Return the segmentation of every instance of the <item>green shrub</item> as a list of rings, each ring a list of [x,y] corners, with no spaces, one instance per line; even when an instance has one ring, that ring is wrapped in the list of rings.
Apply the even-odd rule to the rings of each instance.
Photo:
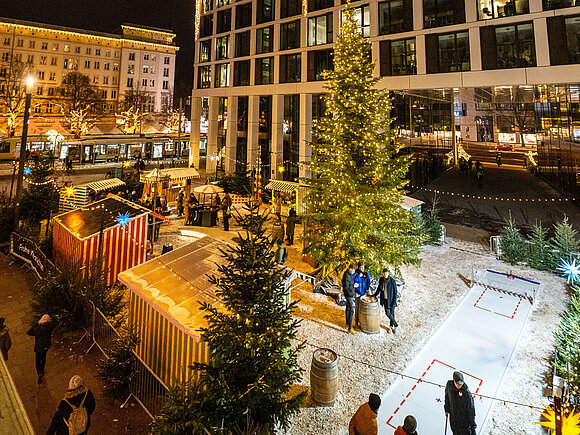
[[[528,263],[530,266],[538,270],[553,270],[553,258],[552,249],[548,243],[547,236],[547,231],[540,223],[534,226],[530,241]]]
[[[577,232],[573,229],[572,224],[568,221],[568,217],[566,215],[563,220],[555,225],[555,230],[554,237],[551,238],[550,242],[553,248],[558,251],[555,260],[555,266],[559,261],[560,259],[571,260],[571,253],[577,253],[579,249],[579,243],[576,237]]]
[[[501,246],[502,258],[506,261],[515,264],[526,259],[527,255],[527,249],[525,241],[519,230],[515,225],[511,215],[503,229],[501,237]]]
[[[130,384],[136,377],[138,372],[135,368],[135,363],[136,357],[133,352],[140,341],[134,329],[121,329],[121,336],[115,339],[114,343],[109,355],[99,364],[98,377],[100,381],[104,384],[103,391],[106,395],[121,400],[126,399],[130,393]]]

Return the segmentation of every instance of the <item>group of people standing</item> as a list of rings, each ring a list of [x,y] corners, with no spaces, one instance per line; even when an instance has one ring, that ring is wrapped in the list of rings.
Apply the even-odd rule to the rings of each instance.
[[[460,174],[467,176],[471,173],[473,166],[474,168],[473,162],[470,157],[467,161],[463,156],[459,160],[459,166]],[[478,188],[482,186],[484,171],[483,164],[479,160],[475,162],[475,175]],[[499,157],[496,155],[496,161],[498,164],[498,166],[501,166],[501,153],[499,153]]]
[[[356,270],[354,264],[349,265],[348,269],[344,273],[342,279],[342,287],[346,302],[346,309],[345,311],[347,332],[351,334],[357,334],[357,332],[353,327],[353,319],[357,327],[359,327],[360,298],[365,295],[379,298],[380,305],[384,308],[386,317],[389,319],[389,330],[395,333],[398,326],[395,316],[395,308],[397,305],[398,291],[395,279],[391,276],[387,268],[383,269],[383,275],[379,280],[376,290],[371,291],[371,278],[363,263],[359,262]]]
[[[463,374],[459,371],[454,371],[452,379],[447,382],[445,389],[444,410],[446,418],[445,427],[445,433],[447,433],[447,426],[449,422],[453,435],[476,435],[475,410],[473,397],[467,385],[464,380]],[[382,401],[378,395],[371,393],[368,402],[361,405],[350,421],[349,426],[349,435],[378,435],[377,415]],[[408,414],[405,418],[402,426],[398,426],[395,430],[393,435],[417,435],[417,419],[413,416]]]
[[[92,392],[85,385],[80,375],[73,375],[69,381],[68,388],[58,406],[47,431],[47,435],[86,434],[90,426],[90,417],[96,406],[95,398]],[[34,337],[35,342],[34,346],[37,381],[39,386],[43,384],[47,354],[52,344],[52,335],[57,323],[50,315],[45,314],[27,330],[27,335]],[[4,360],[8,362],[8,353],[12,344],[8,328],[5,323],[5,319],[0,316],[0,352]]]

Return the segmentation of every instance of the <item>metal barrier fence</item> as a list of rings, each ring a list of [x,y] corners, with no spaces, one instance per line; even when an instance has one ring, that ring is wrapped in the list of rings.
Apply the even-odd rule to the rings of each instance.
[[[143,408],[151,418],[157,414],[161,408],[168,389],[165,384],[137,354],[133,352],[134,357],[133,366],[133,370],[136,374],[129,387],[131,394]],[[122,337],[116,329],[98,308],[97,309],[91,301],[92,308],[91,323],[91,335],[93,339],[93,343],[87,352],[94,346],[98,347],[105,357],[110,358],[110,354],[117,339]],[[131,396],[124,402],[126,403]]]

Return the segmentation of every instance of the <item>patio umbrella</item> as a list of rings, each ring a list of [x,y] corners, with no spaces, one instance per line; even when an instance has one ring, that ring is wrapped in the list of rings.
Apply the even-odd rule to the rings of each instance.
[[[224,192],[224,189],[216,185],[208,184],[210,185],[204,185],[198,186],[193,189],[194,192],[204,194],[216,194]]]

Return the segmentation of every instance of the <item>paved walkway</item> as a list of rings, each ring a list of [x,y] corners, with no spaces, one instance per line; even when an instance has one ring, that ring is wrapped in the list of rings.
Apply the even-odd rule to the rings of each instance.
[[[422,380],[444,385],[452,376],[453,370],[461,371],[470,390],[475,395],[479,394],[495,397],[512,354],[531,309],[530,301],[522,297],[487,289],[476,284],[403,372],[420,380],[406,379],[396,381],[382,397],[383,405],[379,412],[379,435],[391,434],[396,427],[402,424],[406,415],[414,415],[419,423],[418,428],[419,433],[441,434],[445,433],[444,396],[444,389],[420,381]],[[478,432],[482,429],[492,402],[488,399],[482,399],[475,397],[476,420]]]
[[[45,382],[38,386],[35,368],[35,359],[33,351],[34,339],[25,334],[34,319],[30,306],[32,295],[30,289],[36,281],[36,276],[5,255],[0,253],[0,316],[5,317],[7,326],[9,327],[13,345],[9,353],[7,364],[35,431],[40,434],[45,433],[49,426],[54,413],[67,388],[70,377],[75,374],[79,374],[95,395],[97,404],[96,411],[92,417],[91,434],[118,434],[123,433],[140,434],[145,433],[149,418],[140,406],[131,401],[126,409],[119,409],[120,404],[103,396],[99,382],[96,378],[97,364],[102,355],[97,349],[93,348],[89,354],[84,355],[91,343],[86,339],[76,344],[83,333],[64,333],[57,329],[53,338],[53,345],[48,354],[46,367]]]
[[[510,214],[519,226],[529,231],[537,221],[549,228],[555,223],[561,221],[565,214],[579,231],[580,229],[580,209],[571,201],[564,201],[562,196],[539,177],[521,169],[506,168],[484,163],[484,176],[482,187],[477,186],[474,169],[468,176],[460,175],[458,168],[453,168],[420,190],[415,191],[411,196],[431,203],[436,196],[442,221],[479,228],[494,232],[500,232]]]

